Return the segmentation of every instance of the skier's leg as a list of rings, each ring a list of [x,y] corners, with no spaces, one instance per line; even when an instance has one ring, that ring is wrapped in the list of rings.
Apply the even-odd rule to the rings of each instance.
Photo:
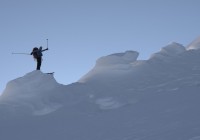
[[[41,64],[41,60],[42,60],[40,56],[38,59],[37,57],[37,70],[40,70]]]

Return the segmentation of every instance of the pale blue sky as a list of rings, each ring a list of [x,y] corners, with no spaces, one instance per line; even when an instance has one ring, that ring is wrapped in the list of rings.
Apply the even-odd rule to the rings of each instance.
[[[157,52],[162,47],[173,41],[186,45],[199,36],[200,18],[200,0],[0,0],[0,47],[1,47],[0,94],[5,87],[7,82],[14,79],[22,76],[29,72],[35,70],[36,64],[31,56],[25,55],[12,55],[11,52],[17,52],[30,53],[33,47],[42,45],[46,48],[46,39],[49,38],[49,51],[44,53],[42,68],[42,72],[55,72],[55,77],[58,82],[64,84],[69,84],[76,81],[90,70],[95,64],[95,62],[99,57],[113,53],[123,52],[127,50],[134,50],[140,53],[140,59],[147,59],[153,53]]]

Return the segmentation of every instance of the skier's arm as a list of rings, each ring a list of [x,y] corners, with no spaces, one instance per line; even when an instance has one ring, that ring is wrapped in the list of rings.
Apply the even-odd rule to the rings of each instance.
[[[39,50],[42,52],[48,50],[48,48],[47,48],[43,50],[42,51],[42,46],[40,46]]]
[[[29,54],[32,55],[33,55],[34,52],[37,52],[35,51],[33,51]]]
[[[47,48],[43,50],[42,51],[42,52],[48,50],[48,48]]]
[[[38,51],[39,50],[34,50],[36,51],[32,51],[30,54],[30,55],[34,55],[32,54]]]

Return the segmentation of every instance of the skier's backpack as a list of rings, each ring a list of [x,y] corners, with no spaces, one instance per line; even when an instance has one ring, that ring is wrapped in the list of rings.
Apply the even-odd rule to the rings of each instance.
[[[38,54],[38,48],[37,47],[33,48],[33,49],[32,53],[34,58],[37,59],[39,57]]]

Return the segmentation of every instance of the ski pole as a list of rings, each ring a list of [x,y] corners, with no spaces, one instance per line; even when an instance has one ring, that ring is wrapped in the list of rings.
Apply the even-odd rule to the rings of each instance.
[[[31,55],[28,53],[11,53],[15,55],[15,54],[24,55]]]
[[[48,39],[46,39],[47,41],[47,49],[48,47]]]

